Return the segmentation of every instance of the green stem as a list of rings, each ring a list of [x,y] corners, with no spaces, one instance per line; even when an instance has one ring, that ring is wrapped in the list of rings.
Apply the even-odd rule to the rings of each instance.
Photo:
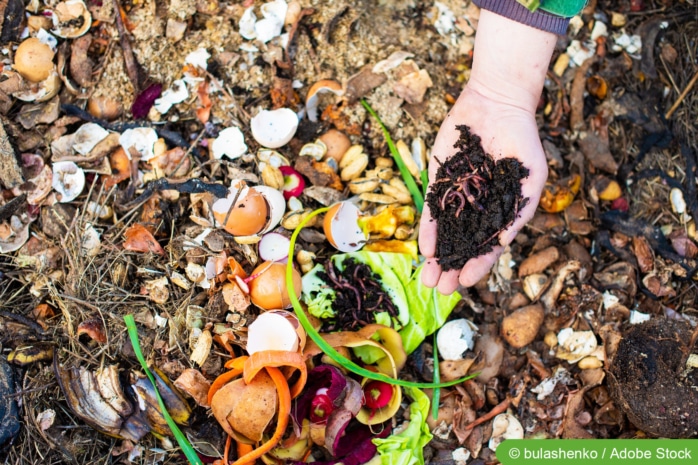
[[[195,465],[204,465],[196,452],[171,416],[167,410],[164,402],[157,388],[156,382],[145,360],[139,344],[137,329],[133,315],[129,314],[124,316],[124,320],[126,324],[128,332],[135,354],[143,369],[153,386],[161,412],[189,463]]]
[[[364,99],[361,99],[361,103],[366,109],[376,120],[380,126],[387,144],[395,162],[398,167],[404,181],[412,197],[418,212],[421,213],[423,209],[424,202],[424,198],[412,175],[409,171],[395,145],[386,127],[378,115]]]
[[[437,334],[436,330],[433,334],[433,366],[434,364],[433,373],[433,377],[434,383],[440,383],[440,369],[438,357],[437,338]],[[433,390],[432,397],[432,416],[435,421],[438,417],[438,413],[440,401],[440,390],[438,387]]]
[[[291,237],[289,249],[289,259],[286,266],[286,282],[288,294],[296,315],[307,334],[318,346],[321,350],[333,360],[349,371],[363,377],[405,387],[428,388],[436,388],[452,386],[463,382],[471,378],[471,376],[442,383],[421,383],[392,378],[386,375],[368,370],[360,366],[343,356],[324,340],[320,334],[314,329],[300,304],[293,285],[293,260],[295,244],[299,233],[312,218],[328,211],[330,207],[324,207],[316,210],[309,214],[294,231]]]

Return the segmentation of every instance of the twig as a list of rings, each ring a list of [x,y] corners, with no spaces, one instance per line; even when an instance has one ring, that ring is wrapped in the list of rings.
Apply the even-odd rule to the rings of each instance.
[[[141,91],[141,75],[139,65],[135,58],[121,14],[122,10],[118,0],[113,0],[113,4],[117,29],[120,43],[127,73],[134,88],[134,93],[137,94]]]
[[[673,114],[678,108],[688,94],[691,90],[698,80],[698,71],[696,71],[692,78],[671,107],[665,115],[665,119],[670,119]]]
[[[506,399],[496,406],[490,411],[486,414],[476,419],[476,420],[465,426],[464,430],[468,431],[481,424],[488,421],[497,415],[504,412],[509,406],[511,402],[511,399],[507,397]]]

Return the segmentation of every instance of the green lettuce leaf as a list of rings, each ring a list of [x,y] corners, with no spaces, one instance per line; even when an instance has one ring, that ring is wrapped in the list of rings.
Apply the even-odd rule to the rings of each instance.
[[[421,273],[423,269],[422,264],[410,278],[407,286],[407,293],[410,304],[410,322],[399,332],[402,338],[405,351],[409,354],[416,349],[426,337],[434,332],[443,325],[455,306],[462,297],[456,292],[450,295],[443,295],[434,288],[429,288],[423,285],[421,279]]]
[[[314,316],[321,319],[333,318],[335,315],[332,304],[336,296],[335,291],[322,279],[317,274],[326,270],[321,264],[316,264],[314,268],[312,269],[302,277],[302,299],[308,308],[308,312]]]
[[[429,410],[429,399],[422,391],[416,388],[408,387],[405,392],[414,400],[410,405],[410,420],[406,428],[397,434],[393,434],[384,439],[376,438],[372,440],[376,446],[382,465],[424,465],[423,447],[432,439],[432,435],[426,422]]]

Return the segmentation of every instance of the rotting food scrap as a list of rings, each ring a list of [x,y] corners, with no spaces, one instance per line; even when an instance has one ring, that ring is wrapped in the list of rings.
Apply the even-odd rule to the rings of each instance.
[[[427,199],[433,219],[437,222],[437,239],[436,258],[444,271],[461,268],[470,259],[490,252],[497,243],[498,234],[511,225],[520,211],[530,200],[521,195],[521,180],[528,176],[529,172],[516,158],[504,158],[496,160],[482,148],[480,137],[471,133],[469,126],[457,125],[461,135],[454,146],[458,151],[443,163],[435,157],[440,164],[435,181],[431,184]]]

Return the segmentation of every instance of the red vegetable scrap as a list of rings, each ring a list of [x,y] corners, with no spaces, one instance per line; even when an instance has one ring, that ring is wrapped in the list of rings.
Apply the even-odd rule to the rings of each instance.
[[[311,403],[309,419],[313,424],[322,423],[326,423],[330,414],[334,411],[335,407],[332,400],[327,394],[328,390],[327,388],[322,388],[317,390]]]
[[[281,166],[279,167],[284,179],[284,185],[282,189],[283,195],[286,200],[290,198],[300,196],[305,187],[305,181],[302,175],[295,169],[290,166]]]
[[[159,83],[153,83],[136,96],[132,105],[131,110],[134,119],[141,119],[147,116],[156,99],[160,97],[162,92],[162,85]]]
[[[364,405],[373,411],[387,406],[390,402],[393,393],[393,389],[391,385],[382,381],[375,380],[366,384],[363,389],[364,395]]]

